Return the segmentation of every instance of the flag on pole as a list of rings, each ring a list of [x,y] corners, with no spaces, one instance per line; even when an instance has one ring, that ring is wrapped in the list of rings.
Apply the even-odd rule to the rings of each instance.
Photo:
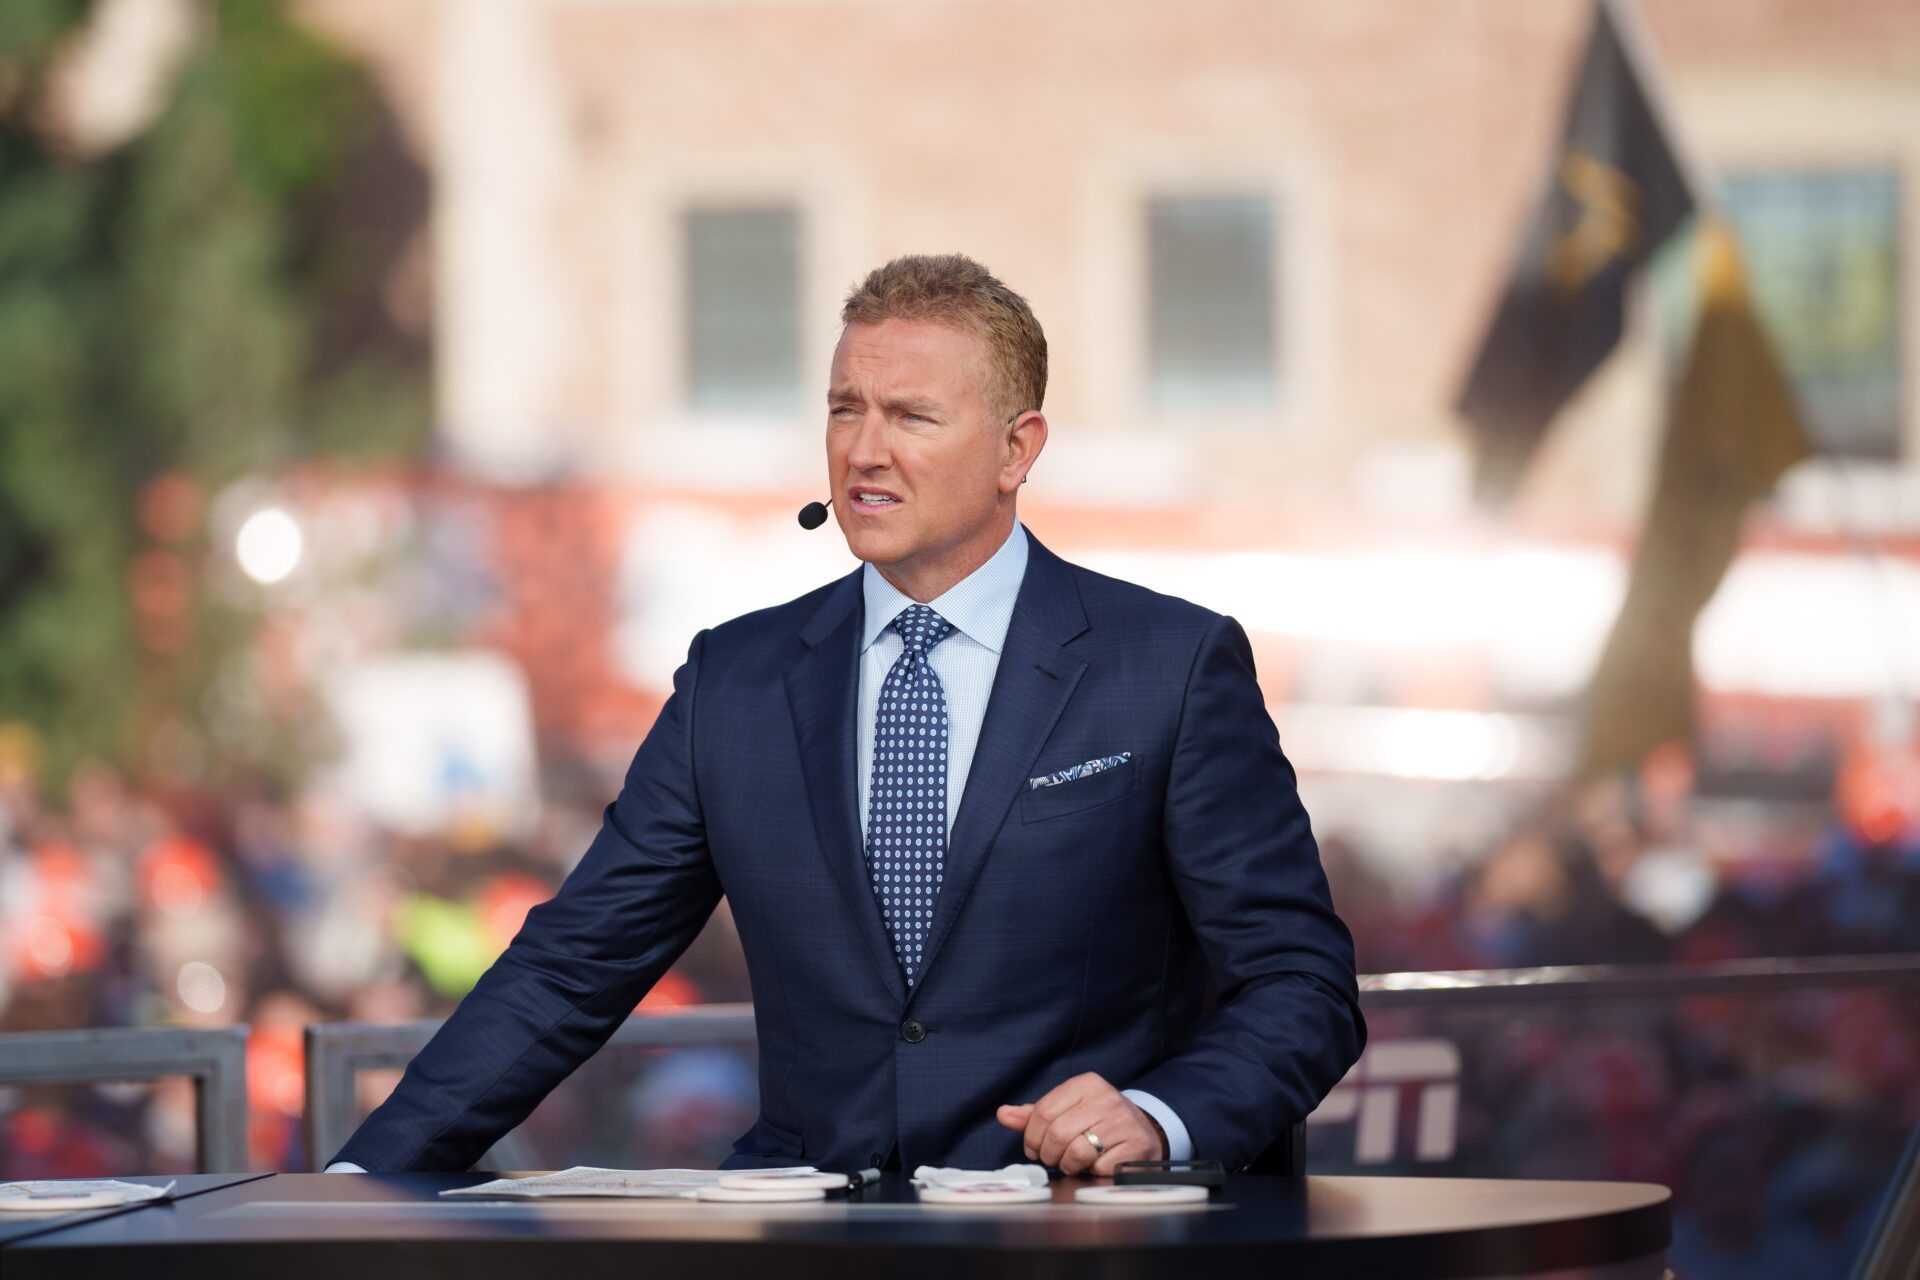
[[[1510,498],[1552,418],[1618,344],[1622,332],[1625,288],[1630,277],[1691,212],[1695,203],[1689,182],[1649,95],[1650,61],[1639,55],[1630,18],[1616,0],[1596,4],[1593,22],[1544,191],[1518,252],[1513,271],[1460,395],[1459,410],[1471,427],[1476,446],[1475,489],[1482,502],[1498,506]]]
[[[1704,219],[1695,248],[1700,310],[1687,362],[1670,404],[1652,500],[1623,603],[1591,684],[1580,772],[1584,777],[1635,766],[1657,745],[1691,739],[1693,727],[1692,633],[1697,616],[1711,598],[1736,552],[1745,511],[1811,450],[1794,397],[1753,307],[1735,235],[1722,217]]]

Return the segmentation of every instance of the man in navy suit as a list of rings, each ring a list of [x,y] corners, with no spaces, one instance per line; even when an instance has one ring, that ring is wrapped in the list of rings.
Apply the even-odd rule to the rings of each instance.
[[[966,257],[905,257],[875,271],[849,297],[831,370],[826,440],[835,516],[862,569],[800,598],[700,632],[597,837],[554,898],[544,903],[340,1153],[335,1168],[464,1170],[607,1038],[727,897],[755,993],[761,1110],[728,1165],[997,1167],[1025,1156],[1072,1173],[1108,1174],[1119,1160],[1200,1157],[1245,1164],[1312,1109],[1359,1055],[1364,1039],[1349,934],[1334,912],[1305,811],[1257,685],[1247,637],[1232,618],[1063,562],[1016,521],[1016,496],[1045,444],[1046,341],[1026,302]]]

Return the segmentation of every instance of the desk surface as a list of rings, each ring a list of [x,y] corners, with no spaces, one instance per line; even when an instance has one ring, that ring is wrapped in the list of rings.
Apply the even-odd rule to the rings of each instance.
[[[0,1216],[0,1246],[79,1223],[128,1212],[145,1206],[135,1205],[99,1209],[47,1214],[26,1214],[8,1213]],[[121,1177],[116,1180],[146,1185],[163,1186],[169,1182],[175,1182],[174,1199],[184,1199],[244,1182],[271,1177],[266,1173],[224,1173],[211,1174],[149,1175]]]
[[[1447,1277],[1503,1276],[1584,1267],[1658,1261],[1669,1241],[1668,1191],[1648,1184],[1406,1178],[1311,1177],[1303,1180],[1236,1177],[1207,1205],[1185,1210],[1102,1210],[1074,1204],[1079,1178],[1055,1183],[1055,1203],[985,1211],[918,1205],[903,1175],[891,1175],[860,1199],[797,1205],[719,1205],[672,1201],[449,1201],[436,1192],[485,1180],[485,1174],[283,1175],[37,1236],[6,1248],[0,1268],[5,1280],[106,1273],[129,1265],[146,1278],[272,1276],[277,1280],[375,1280],[384,1275],[454,1274],[465,1280],[561,1274],[574,1278],[677,1274],[844,1278],[853,1268],[910,1267],[912,1280],[944,1276],[1104,1274],[1124,1258],[1128,1274],[1191,1277],[1193,1269],[1284,1265],[1289,1277],[1379,1275]]]

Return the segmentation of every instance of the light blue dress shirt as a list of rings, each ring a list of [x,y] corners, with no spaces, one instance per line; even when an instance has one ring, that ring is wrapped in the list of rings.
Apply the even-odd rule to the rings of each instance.
[[[1003,647],[1028,560],[1028,537],[1017,520],[1008,538],[987,562],[928,605],[955,627],[955,632],[930,651],[928,659],[945,692],[949,719],[947,806],[947,827],[950,834],[966,784]],[[888,624],[914,602],[867,563],[863,572],[864,620],[858,684],[858,802],[863,841],[869,817],[873,746],[879,691],[905,643]],[[1169,1160],[1191,1158],[1191,1137],[1177,1114],[1156,1096],[1140,1090],[1124,1090],[1124,1095],[1152,1116],[1166,1134]],[[343,1161],[327,1171],[363,1171]]]
[[[947,826],[950,835],[970,770],[1002,650],[1028,560],[1028,537],[1017,520],[1005,542],[987,562],[935,599],[926,603],[956,630],[928,653],[928,659],[946,694],[949,722],[947,794]],[[897,589],[869,562],[863,571],[864,621],[858,685],[858,801],[863,840],[869,817],[874,734],[880,688],[904,647],[904,639],[888,624],[915,601]],[[1140,1090],[1124,1090],[1123,1094],[1154,1118],[1166,1135],[1170,1160],[1191,1158],[1191,1137],[1176,1113],[1156,1096]]]

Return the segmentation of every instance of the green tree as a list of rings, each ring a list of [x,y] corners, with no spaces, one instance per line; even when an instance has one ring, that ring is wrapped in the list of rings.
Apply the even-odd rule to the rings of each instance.
[[[248,626],[196,587],[214,550],[202,524],[159,539],[140,520],[141,498],[161,476],[208,494],[238,478],[321,459],[407,456],[422,446],[427,422],[425,341],[389,323],[376,300],[402,244],[425,216],[425,179],[398,146],[390,117],[366,73],[267,0],[207,0],[196,9],[195,44],[175,72],[167,104],[147,130],[103,155],[82,155],[59,133],[53,75],[90,15],[87,0],[8,0],[0,6],[0,722],[23,721],[39,732],[55,779],[83,756],[100,755],[140,772],[149,728],[167,715],[197,721],[206,691]],[[129,586],[174,563],[186,567],[189,604],[181,635],[159,645]]]

